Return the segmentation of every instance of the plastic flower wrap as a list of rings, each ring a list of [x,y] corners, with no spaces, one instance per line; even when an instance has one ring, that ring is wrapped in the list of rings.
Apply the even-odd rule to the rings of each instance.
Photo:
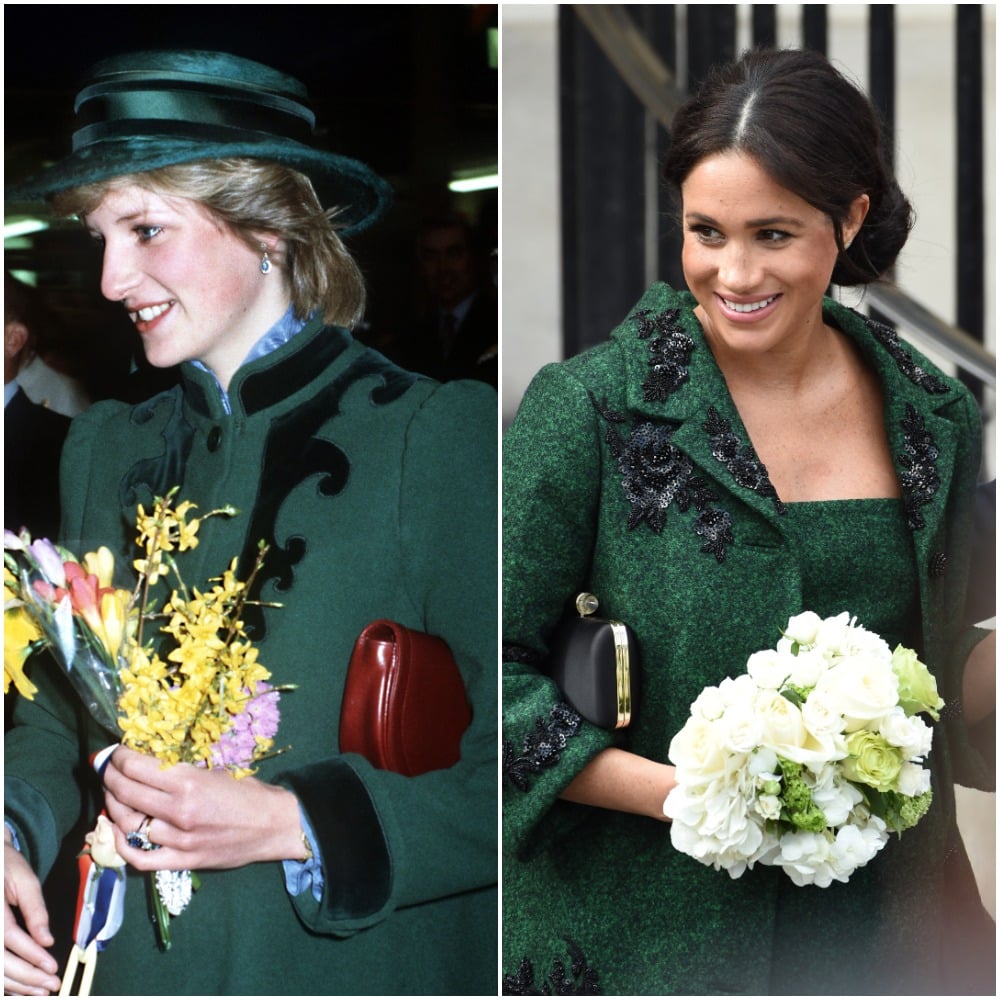
[[[267,683],[271,673],[259,661],[257,648],[249,641],[242,619],[250,588],[267,552],[263,543],[247,581],[236,577],[236,558],[203,590],[186,586],[176,558],[197,545],[201,524],[210,517],[236,515],[234,508],[222,508],[194,518],[195,505],[187,501],[175,504],[176,489],[154,502],[152,512],[138,506],[136,523],[139,557],[134,562],[135,582],[132,590],[116,588],[113,554],[105,547],[79,558],[51,541],[5,531],[5,693],[12,682],[29,701],[37,690],[25,673],[25,661],[35,649],[49,648],[94,719],[125,746],[156,757],[166,766],[182,762],[227,770],[237,778],[253,773],[255,763],[272,754],[279,721],[279,688]],[[197,881],[190,873],[156,872],[154,902],[162,946],[169,947],[169,917],[182,912]],[[153,587],[162,580],[174,586],[160,606]],[[154,636],[143,635],[148,622],[158,623]]]
[[[665,800],[664,813],[672,819],[671,840],[677,849],[736,878],[757,863],[781,867],[796,885],[843,883],[882,849],[892,832],[903,833],[925,814],[931,803],[930,772],[922,765],[931,748],[932,731],[920,713],[937,720],[942,705],[933,676],[912,650],[899,646],[893,652],[882,638],[861,626],[847,613],[825,619],[809,611],[791,618],[776,648],[753,653],[744,674],[705,689],[692,705],[689,720],[670,742],[669,757],[676,767],[676,784]]]

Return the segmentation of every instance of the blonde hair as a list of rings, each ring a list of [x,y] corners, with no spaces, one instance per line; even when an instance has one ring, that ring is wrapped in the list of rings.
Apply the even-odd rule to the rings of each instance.
[[[276,234],[283,243],[283,253],[273,259],[283,267],[296,316],[303,319],[320,310],[325,322],[350,328],[357,324],[365,309],[365,287],[360,269],[336,233],[334,221],[338,209],[323,210],[310,181],[303,173],[277,163],[247,158],[227,158],[172,165],[154,170],[111,178],[58,193],[52,201],[56,214],[85,216],[99,205],[110,190],[133,184],[166,195],[184,197],[199,203],[252,249],[259,250],[259,233]]]

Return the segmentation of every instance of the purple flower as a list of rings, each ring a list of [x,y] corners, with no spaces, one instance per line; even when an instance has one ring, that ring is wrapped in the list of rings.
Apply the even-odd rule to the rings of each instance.
[[[31,543],[29,551],[43,574],[50,584],[57,587],[66,587],[66,580],[63,560],[55,545],[47,539],[38,539]]]
[[[272,739],[277,732],[280,720],[278,705],[280,694],[270,685],[261,682],[256,684],[252,696],[248,699],[240,713],[236,716],[232,725],[212,747],[210,763],[213,768],[249,768],[255,760],[259,744]],[[245,689],[247,695],[251,694],[250,689]]]

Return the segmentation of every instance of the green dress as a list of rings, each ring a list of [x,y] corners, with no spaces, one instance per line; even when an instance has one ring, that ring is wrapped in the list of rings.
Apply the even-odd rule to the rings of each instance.
[[[953,782],[990,788],[993,774],[960,716],[960,664],[980,633],[962,634],[957,625],[968,565],[968,529],[978,456],[978,412],[967,392],[887,330],[830,301],[825,316],[855,342],[884,385],[886,432],[901,484],[902,499],[785,505],[756,456],[693,313],[692,297],[655,284],[605,344],[538,373],[504,442],[503,987],[505,993],[711,994],[992,992],[993,926],[981,905],[955,823]],[[890,641],[917,647],[932,668],[948,706],[935,731],[931,762],[935,803],[919,825],[888,845],[846,884],[798,888],[778,869],[759,866],[736,880],[673,849],[669,826],[643,817],[567,803],[558,794],[596,753],[615,744],[660,762],[702,688],[743,672],[750,652],[772,646],[789,617],[808,608],[824,615],[848,611]],[[546,638],[581,589],[598,594],[602,614],[629,623],[641,647],[638,703],[628,728],[613,734],[596,728],[572,711],[545,673]]]

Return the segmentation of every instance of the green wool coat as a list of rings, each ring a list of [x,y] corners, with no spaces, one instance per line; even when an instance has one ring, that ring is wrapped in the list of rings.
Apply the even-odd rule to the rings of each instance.
[[[803,611],[804,580],[782,505],[758,459],[693,312],[694,298],[653,285],[607,342],[537,374],[504,441],[503,596],[503,971],[505,993],[586,991],[617,994],[924,993],[975,991],[982,965],[992,993],[993,929],[980,901],[956,826],[953,782],[988,788],[993,775],[963,723],[960,700],[961,662],[981,633],[959,634],[968,567],[970,520],[980,449],[979,413],[969,393],[887,329],[830,300],[824,317],[853,340],[884,385],[886,433],[898,468],[907,528],[899,529],[914,563],[899,574],[912,582],[920,619],[912,640],[936,676],[946,705],[930,759],[935,800],[928,815],[844,884],[796,888],[780,870],[759,865],[736,880],[673,849],[667,823],[566,802],[559,793],[596,754],[613,744],[665,763],[669,745],[702,688],[744,672],[749,653],[773,646],[789,616]],[[638,701],[629,728],[611,734],[573,713],[544,671],[548,635],[583,589],[600,597],[600,615],[627,622],[638,635],[640,668]],[[876,568],[855,538],[859,592]],[[828,546],[843,545],[844,531],[831,513]]]
[[[497,882],[497,713],[496,696],[497,408],[495,392],[478,382],[440,384],[402,371],[340,330],[313,321],[288,344],[237,371],[229,390],[232,412],[227,414],[213,377],[192,365],[183,365],[183,384],[135,407],[114,402],[97,404],[74,422],[63,466],[63,542],[78,553],[107,544],[123,566],[131,565],[136,506],[175,486],[202,511],[232,503],[241,514],[204,523],[197,548],[179,558],[187,582],[201,586],[241,555],[241,576],[248,572],[259,539],[270,542],[260,597],[283,606],[247,610],[273,683],[298,685],[280,698],[281,724],[275,744],[288,752],[262,764],[257,777],[294,790],[317,836],[325,879],[323,898],[288,894],[280,862],[201,873],[203,883],[186,912],[171,922],[173,948],[160,953],[147,914],[145,876],[129,875],[124,926],[100,957],[94,992],[115,995],[296,995],[493,994],[496,988]],[[353,642],[367,622],[384,617],[444,637],[462,671],[473,713],[457,765],[413,778],[378,770],[356,755],[340,755],[338,737],[342,693]],[[35,868],[45,873],[82,805],[75,775],[84,753],[112,741],[89,729],[85,750],[76,741],[77,700],[64,696],[53,669],[36,662],[32,674],[45,688],[33,702],[21,702],[19,725],[6,739],[6,809]]]

